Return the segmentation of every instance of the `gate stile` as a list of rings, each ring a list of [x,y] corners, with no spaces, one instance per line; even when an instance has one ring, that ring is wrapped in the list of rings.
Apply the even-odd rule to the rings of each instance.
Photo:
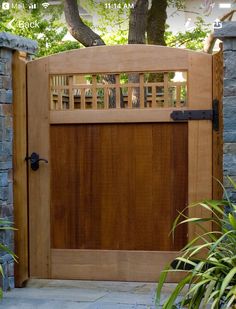
[[[190,51],[157,46],[137,45],[127,46],[97,47],[66,52],[32,61],[27,64],[28,88],[28,155],[34,152],[49,163],[40,162],[38,171],[29,170],[29,220],[30,250],[30,278],[94,279],[108,280],[156,281],[167,262],[172,260],[187,240],[192,238],[197,231],[193,226],[177,231],[174,245],[168,234],[178,211],[182,210],[188,203],[212,198],[212,120],[184,120],[177,122],[170,117],[173,111],[212,110],[212,55]],[[193,208],[189,216],[204,216],[203,209]],[[131,74],[136,74],[138,82],[128,82]],[[132,104],[134,94],[138,95],[138,107]],[[116,103],[115,108],[111,108],[109,101],[112,95]],[[182,72],[182,80],[176,81],[174,77],[179,74],[175,72]],[[178,276],[172,275],[168,281],[178,281]]]

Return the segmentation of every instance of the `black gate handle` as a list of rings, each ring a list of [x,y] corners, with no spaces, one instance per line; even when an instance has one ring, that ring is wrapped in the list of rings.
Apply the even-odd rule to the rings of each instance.
[[[33,152],[30,157],[26,157],[25,159],[26,161],[30,160],[31,165],[31,169],[35,171],[39,169],[39,161],[44,161],[42,162],[48,163],[48,160],[44,159],[39,157],[39,154],[38,154],[34,152]]]

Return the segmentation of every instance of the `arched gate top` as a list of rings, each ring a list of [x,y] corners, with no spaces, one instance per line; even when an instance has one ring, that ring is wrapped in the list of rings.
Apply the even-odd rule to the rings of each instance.
[[[149,45],[133,44],[131,45],[101,46],[91,47],[68,51],[45,57],[35,60],[29,63],[30,65],[36,62],[43,62],[48,64],[48,70],[50,74],[71,74],[102,73],[117,72],[115,73],[128,72],[177,71],[187,71],[191,65],[192,59],[198,59],[199,63],[213,56],[201,52],[197,52],[184,49],[165,47],[161,46]]]

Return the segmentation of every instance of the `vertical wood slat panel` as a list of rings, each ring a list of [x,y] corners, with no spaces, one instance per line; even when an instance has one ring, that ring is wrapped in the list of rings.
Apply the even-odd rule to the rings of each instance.
[[[120,102],[121,98],[120,93],[120,75],[118,74],[115,75],[116,85],[115,89],[116,93],[116,108],[119,109],[120,107]]]
[[[106,86],[104,89],[104,109],[108,109],[109,107],[109,94],[108,89]]]
[[[63,102],[62,97],[63,93],[62,90],[58,90],[58,110],[63,110]]]
[[[74,110],[74,98],[73,83],[73,76],[69,76],[68,79],[69,77],[69,108],[70,110]]]
[[[186,227],[181,228],[177,231],[176,238],[177,243],[173,246],[171,237],[168,237],[173,221],[177,215],[176,206],[180,211],[185,207],[187,191],[187,124],[183,123],[169,124],[113,124],[85,125],[52,125],[51,130],[51,145],[52,157],[56,157],[52,164],[52,222],[52,248],[118,250],[179,250],[186,242]],[[170,193],[170,188],[175,188],[175,198]],[[174,131],[180,133],[172,137]],[[62,190],[66,186],[71,190]],[[64,147],[59,147],[62,143]]]
[[[80,92],[81,98],[81,109],[84,109],[82,110],[86,109],[85,94],[85,89],[83,88],[82,87],[80,91],[82,92]]]
[[[180,107],[181,105],[181,86],[177,85],[176,88],[176,107]]]
[[[224,76],[223,67],[223,50],[213,55],[213,99],[219,100],[219,131],[214,130],[213,133],[213,176],[217,179],[223,184],[223,117],[222,113],[223,103],[223,74]],[[223,195],[223,191],[221,185],[215,180],[213,180],[213,199],[222,199]],[[222,50],[222,45],[221,48]]]
[[[129,86],[128,89],[128,108],[132,108],[132,87]]]
[[[212,122],[209,120],[202,120],[198,121],[188,121],[188,129],[189,151],[188,160],[188,176],[189,198],[188,202],[190,203],[212,198]],[[189,80],[189,85],[188,89],[189,93],[189,103],[188,105],[190,109],[212,109],[212,56],[207,54],[197,53],[189,56],[189,72],[188,76]],[[189,210],[189,215],[192,217],[209,217],[209,212],[201,207],[196,207]],[[201,232],[196,226],[191,224],[189,228],[189,238],[191,239]],[[210,231],[212,228],[212,223],[206,223],[204,227]]]
[[[152,106],[150,107],[155,108],[157,103],[156,100],[156,86],[152,86],[152,104],[151,102]]]
[[[48,103],[50,98],[49,94],[48,79],[49,74],[48,69],[48,58],[44,58],[27,64],[28,96],[28,156],[33,152],[39,153],[39,156],[48,160],[48,165],[42,162],[37,172],[28,169],[29,198],[29,233],[30,275],[31,278],[50,278],[51,271],[50,244],[50,163],[49,151],[50,147],[49,142],[49,112]]]
[[[164,74],[164,106],[167,107],[169,106],[169,95],[168,80],[168,74],[166,71]]]
[[[28,211],[27,194],[28,196],[27,187],[27,164],[25,160],[27,152],[27,134],[26,130],[27,126],[26,111],[27,108],[26,103],[26,54],[15,51],[13,58],[13,120],[14,131],[13,148],[13,168],[14,172],[13,175],[14,183],[13,181],[14,203],[14,219],[16,228],[18,229],[14,236],[15,246],[15,252],[19,259],[19,263],[15,263],[15,283],[16,287],[22,287],[24,283],[29,277],[28,244]]]
[[[96,75],[92,75],[92,109],[97,109],[97,80]]]
[[[140,108],[144,108],[145,107],[144,103],[145,101],[144,80],[144,74],[142,73],[139,74],[140,84]]]
[[[56,110],[56,105],[53,100],[53,94],[55,94],[55,90],[52,90],[52,88],[55,84],[55,76],[51,76],[50,79],[50,98],[51,96],[50,105],[50,110]]]

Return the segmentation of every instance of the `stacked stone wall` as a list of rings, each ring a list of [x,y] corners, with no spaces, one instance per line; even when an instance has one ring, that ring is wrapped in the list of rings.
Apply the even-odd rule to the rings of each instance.
[[[6,33],[0,33],[0,219],[2,219],[14,223],[13,198],[13,140],[14,136],[13,131],[13,96],[12,77],[13,53],[17,50],[23,51],[32,54],[36,51],[37,44],[33,41]],[[3,251],[0,251],[0,264],[3,269],[4,277],[0,276],[0,286],[5,290],[14,287],[14,261],[11,255]],[[4,231],[0,229],[0,243],[6,246],[11,250],[14,251],[14,235],[13,231],[9,230]]]
[[[12,145],[13,139],[13,116],[12,93],[12,50],[4,48],[0,49],[0,218],[4,220],[13,222],[13,176],[12,163],[13,149]],[[14,262],[12,256],[3,252],[1,254],[0,262],[3,268],[4,276],[0,283],[4,290],[14,287]],[[5,245],[12,250],[14,250],[14,243],[13,232],[9,230],[0,232],[0,243]]]
[[[223,100],[223,125],[224,129],[223,134],[223,167],[224,185],[228,190],[228,194],[234,202],[236,199],[236,192],[232,190],[230,183],[227,178],[229,175],[236,182],[236,22],[224,22],[222,28],[215,31],[215,37],[221,39],[223,42],[224,71]]]

